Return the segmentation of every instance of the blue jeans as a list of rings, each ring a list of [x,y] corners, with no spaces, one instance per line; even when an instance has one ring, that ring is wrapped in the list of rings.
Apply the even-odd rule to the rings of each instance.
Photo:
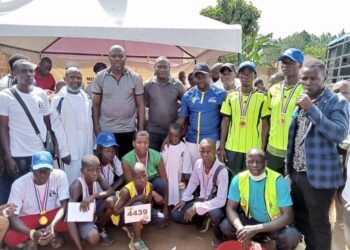
[[[210,217],[214,225],[214,235],[216,239],[222,239],[222,234],[220,230],[219,226],[221,222],[224,218],[225,217],[223,208],[218,208],[210,211],[206,214],[204,215],[200,215],[196,214],[192,219],[192,222],[186,222],[184,219],[184,215],[187,210],[188,209],[193,206],[194,202],[200,201],[199,199],[195,199],[193,200],[188,202],[187,201],[185,206],[180,210],[173,210],[170,215],[172,220],[175,222],[182,224],[190,224],[201,225],[206,216]]]
[[[3,172],[0,176],[0,185],[1,189],[0,194],[0,205],[6,204],[8,200],[10,193],[12,184],[15,180],[15,178],[14,178],[7,173],[6,169],[5,168]],[[32,158],[31,156],[27,157],[12,157],[16,163],[17,167],[19,171],[18,173],[19,177],[23,176],[24,175],[30,171],[30,169]]]

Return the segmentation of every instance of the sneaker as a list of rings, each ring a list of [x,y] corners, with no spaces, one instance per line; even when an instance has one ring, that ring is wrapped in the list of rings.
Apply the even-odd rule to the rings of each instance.
[[[212,246],[216,249],[220,244],[224,242],[223,240],[217,239],[215,236],[212,241]]]
[[[120,228],[125,231],[129,239],[133,240],[134,236],[134,233],[132,227],[127,226],[124,226]]]
[[[211,218],[209,217],[205,217],[205,218],[201,225],[198,225],[197,228],[199,231],[199,232],[203,233],[207,232],[210,226],[211,220]]]
[[[133,242],[133,241],[132,239],[129,245],[129,249],[134,250],[149,250],[149,249],[145,244],[143,240],[137,241],[138,242]]]
[[[103,230],[100,234],[100,242],[104,245],[108,246],[112,245],[114,241],[113,240],[113,239],[109,237],[109,236],[105,230]]]

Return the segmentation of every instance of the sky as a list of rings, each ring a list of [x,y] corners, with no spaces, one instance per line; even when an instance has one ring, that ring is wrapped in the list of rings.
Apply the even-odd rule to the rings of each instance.
[[[283,38],[296,32],[306,31],[313,34],[318,35],[329,32],[334,35],[337,35],[344,28],[346,32],[350,32],[350,0],[332,0],[328,1],[316,0],[250,0],[251,3],[261,11],[261,16],[259,20],[260,30],[261,34],[273,33],[275,38]],[[203,7],[216,4],[216,0],[187,0],[188,5],[187,8],[191,8],[195,11],[200,11]]]

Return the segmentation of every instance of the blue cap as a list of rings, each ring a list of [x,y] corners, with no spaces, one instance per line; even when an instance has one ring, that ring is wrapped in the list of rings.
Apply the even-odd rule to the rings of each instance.
[[[256,74],[256,66],[254,62],[249,61],[245,61],[241,63],[240,63],[238,71],[239,72],[244,68],[249,68],[255,72]]]
[[[277,60],[280,61],[287,57],[288,58],[296,62],[298,62],[302,64],[304,60],[304,56],[301,50],[293,48],[288,48],[283,54],[279,56]]]
[[[209,74],[210,72],[210,67],[205,63],[201,62],[201,63],[196,64],[193,69],[193,75],[196,75],[194,74],[201,72],[199,73]]]
[[[97,145],[101,145],[103,147],[119,146],[116,141],[116,139],[113,133],[111,132],[100,132],[97,137],[96,139],[96,143]]]
[[[34,154],[32,158],[32,169],[34,170],[38,170],[42,168],[46,168],[53,169],[53,159],[51,153],[46,151],[41,151],[34,153]]]

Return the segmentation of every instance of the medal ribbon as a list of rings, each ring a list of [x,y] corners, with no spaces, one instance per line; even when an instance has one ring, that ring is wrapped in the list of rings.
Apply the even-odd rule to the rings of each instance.
[[[250,101],[251,97],[254,92],[254,90],[252,90],[249,94],[246,105],[243,104],[243,95],[241,91],[239,93],[239,103],[240,105],[241,117],[246,117],[246,115]]]
[[[145,166],[147,170],[148,160],[148,151],[147,149],[146,158],[146,166]],[[142,163],[138,157],[135,151],[135,156],[137,160],[137,162]]]
[[[48,197],[49,183],[49,179],[47,182],[45,188],[44,196],[43,199],[41,199],[39,191],[34,182],[34,179],[33,182],[36,196],[39,209],[41,214],[46,211]]]
[[[90,196],[89,190],[85,180],[84,177],[85,176],[82,176],[83,184],[86,194],[86,197]],[[96,184],[96,182],[94,182],[93,185],[93,189],[92,193],[93,191],[92,195],[93,194],[97,192],[96,187],[97,189]]]
[[[109,178],[111,165],[110,164],[106,167],[103,167],[102,170],[103,176],[104,178],[107,182],[109,185]],[[106,171],[104,170],[107,169]]]
[[[285,104],[283,105],[284,96],[285,92],[285,84],[283,83],[281,87],[282,87],[281,100],[282,105],[282,109],[281,113],[285,114],[291,99],[298,86],[301,84],[299,83],[298,83],[294,86],[292,90],[289,94],[287,98],[287,100]]]

